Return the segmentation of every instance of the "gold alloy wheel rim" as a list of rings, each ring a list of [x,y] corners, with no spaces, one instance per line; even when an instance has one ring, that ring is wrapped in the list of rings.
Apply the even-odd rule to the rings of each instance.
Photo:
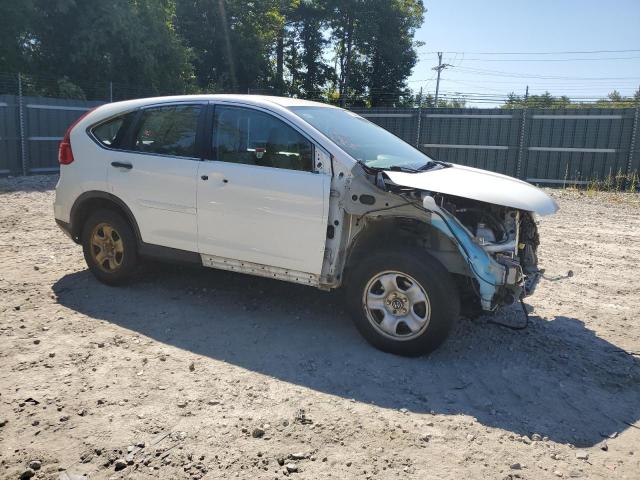
[[[124,256],[124,247],[122,239],[119,233],[114,227],[107,223],[101,223],[95,226],[91,234],[91,252],[92,258],[97,266],[103,271],[109,273],[113,273],[121,267]]]

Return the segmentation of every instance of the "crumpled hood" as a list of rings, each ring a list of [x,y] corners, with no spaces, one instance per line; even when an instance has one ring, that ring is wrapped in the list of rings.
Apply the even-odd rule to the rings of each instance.
[[[526,182],[508,176],[485,170],[454,164],[450,167],[438,168],[417,173],[411,173],[396,171],[384,171],[391,181],[398,185],[428,191],[457,196],[532,212],[542,215],[554,214],[559,208],[555,201],[540,189]]]

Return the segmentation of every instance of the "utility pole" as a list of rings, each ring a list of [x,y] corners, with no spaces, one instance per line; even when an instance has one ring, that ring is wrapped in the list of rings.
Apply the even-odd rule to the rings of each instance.
[[[525,132],[527,112],[527,105],[529,94],[529,87],[527,84],[522,110],[519,137],[518,149],[516,169],[516,178],[526,177],[526,175],[521,173],[523,169],[522,167],[524,160],[525,148],[524,144],[525,136]]]
[[[437,109],[438,105],[439,87],[441,71],[453,65],[442,63],[442,56],[443,52],[438,52],[438,65],[431,69],[437,71],[437,79],[435,97],[435,106]]]

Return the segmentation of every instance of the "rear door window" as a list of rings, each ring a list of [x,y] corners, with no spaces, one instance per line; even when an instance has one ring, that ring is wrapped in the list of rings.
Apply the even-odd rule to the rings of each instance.
[[[197,157],[196,136],[199,118],[203,110],[203,105],[172,105],[168,106],[145,109],[141,114],[133,141],[132,149],[139,152],[193,158]]]

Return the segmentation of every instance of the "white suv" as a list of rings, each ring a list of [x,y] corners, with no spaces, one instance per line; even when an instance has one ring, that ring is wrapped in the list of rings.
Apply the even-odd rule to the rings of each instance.
[[[382,350],[405,355],[419,355],[435,349],[445,338],[463,308],[470,315],[499,308],[531,293],[539,275],[536,253],[538,236],[533,214],[553,214],[558,206],[544,192],[524,182],[491,172],[435,161],[388,132],[354,113],[332,106],[289,98],[236,95],[206,95],[144,99],[103,105],[87,114],[69,128],[59,148],[61,171],[54,204],[56,222],[76,242],[82,245],[88,267],[101,282],[119,285],[132,273],[140,256],[189,261],[212,267],[309,285],[326,290],[343,286],[356,326],[368,341]]]

